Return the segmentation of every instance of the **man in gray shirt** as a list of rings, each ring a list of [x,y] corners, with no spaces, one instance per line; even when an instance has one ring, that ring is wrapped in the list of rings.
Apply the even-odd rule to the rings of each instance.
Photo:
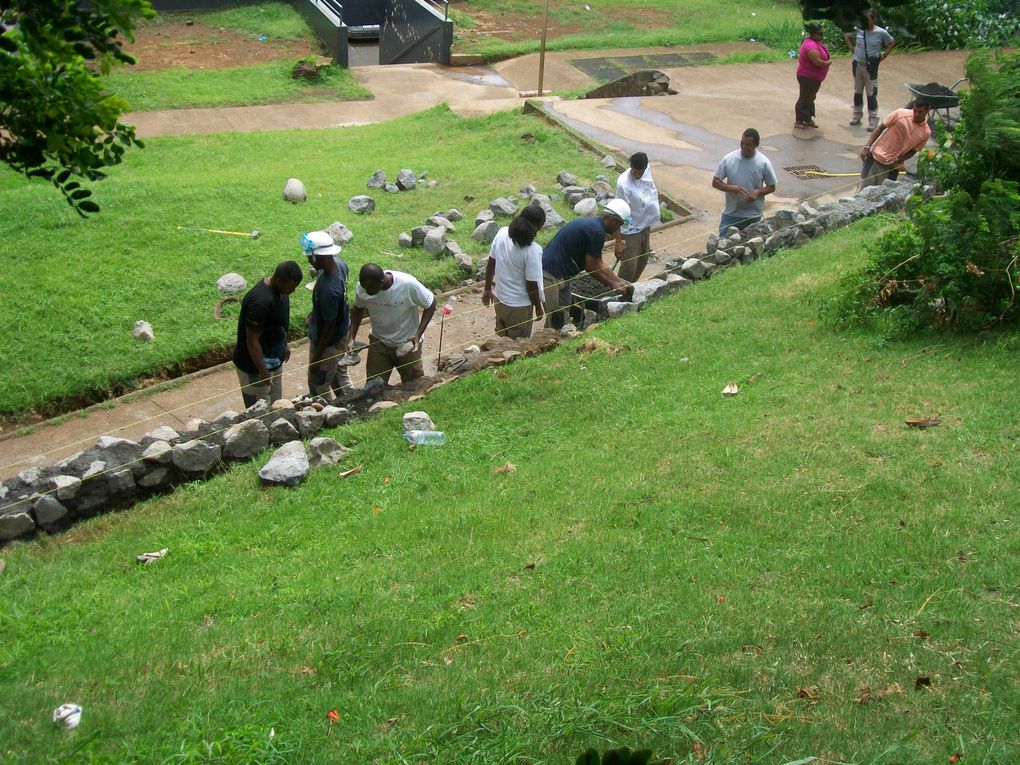
[[[764,208],[764,196],[775,192],[777,179],[771,161],[759,151],[760,135],[756,129],[748,128],[742,134],[739,149],[728,153],[720,162],[711,183],[714,188],[725,192],[726,201],[719,228],[720,237],[730,225],[742,229],[762,219]]]
[[[895,40],[887,30],[877,25],[877,12],[873,9],[869,9],[864,12],[864,28],[856,27],[853,33],[845,34],[844,40],[849,50],[853,53],[852,64],[853,86],[854,90],[852,117],[849,124],[854,126],[862,124],[864,95],[867,94],[869,120],[868,131],[873,131],[878,124],[878,113],[877,90],[879,64],[890,54],[895,44]]]

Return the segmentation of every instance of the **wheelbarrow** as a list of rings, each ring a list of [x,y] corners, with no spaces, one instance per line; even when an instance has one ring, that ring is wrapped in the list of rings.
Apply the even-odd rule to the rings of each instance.
[[[931,112],[929,119],[932,129],[936,119],[943,124],[947,130],[952,130],[957,120],[950,116],[950,110],[959,106],[960,95],[956,91],[957,86],[968,78],[964,77],[958,80],[951,86],[946,87],[934,82],[926,84],[905,83],[906,88],[916,97],[922,97],[929,103]]]

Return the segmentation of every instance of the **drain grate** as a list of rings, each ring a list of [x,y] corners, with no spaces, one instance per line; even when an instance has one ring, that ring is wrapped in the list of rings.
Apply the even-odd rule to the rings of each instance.
[[[800,165],[782,168],[791,174],[795,177],[802,180],[813,180],[826,177],[829,174],[820,167],[816,165]]]

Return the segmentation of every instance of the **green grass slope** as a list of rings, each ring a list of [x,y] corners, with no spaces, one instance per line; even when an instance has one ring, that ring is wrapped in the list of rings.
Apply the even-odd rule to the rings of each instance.
[[[578,343],[440,388],[423,405],[449,436],[445,447],[408,450],[400,438],[400,410],[336,431],[364,472],[341,480],[336,467],[318,471],[298,490],[259,490],[253,464],[124,513],[90,520],[63,536],[10,547],[0,585],[0,758],[7,762],[569,763],[586,746],[646,746],[675,763],[896,763],[939,763],[960,752],[964,763],[1011,764],[1019,757],[1016,516],[1018,419],[1006,391],[1015,379],[1016,338],[979,343],[945,340],[885,344],[866,334],[838,334],[816,323],[818,304],[884,223],[870,219],[804,248],[722,274],[594,333],[621,352],[577,353]],[[50,709],[70,700],[85,707],[81,727],[70,735],[49,722]],[[134,555],[166,545],[171,554],[153,567],[137,567]],[[903,419],[938,414],[943,425],[926,431],[908,429]],[[734,399],[719,395],[728,380],[742,386]]]

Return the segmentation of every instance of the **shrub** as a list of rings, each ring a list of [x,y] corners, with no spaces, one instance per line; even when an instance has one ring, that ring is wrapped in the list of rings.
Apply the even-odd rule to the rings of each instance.
[[[962,120],[953,133],[940,134],[938,148],[927,152],[919,162],[921,176],[945,190],[942,195],[926,202],[916,195],[907,206],[908,220],[881,238],[870,251],[867,267],[847,277],[835,305],[835,319],[844,322],[882,315],[890,319],[895,329],[903,331],[932,325],[970,330],[1020,326],[1020,303],[1017,299],[1020,220],[1020,54],[993,54],[985,50],[969,58],[966,70],[972,86],[961,97]]]
[[[1015,0],[957,0],[953,2],[945,0],[914,0],[907,5],[890,10],[890,19],[898,37],[905,37],[915,44],[934,49],[955,49],[969,47],[1000,46],[1007,45],[1016,38],[1020,27]]]

